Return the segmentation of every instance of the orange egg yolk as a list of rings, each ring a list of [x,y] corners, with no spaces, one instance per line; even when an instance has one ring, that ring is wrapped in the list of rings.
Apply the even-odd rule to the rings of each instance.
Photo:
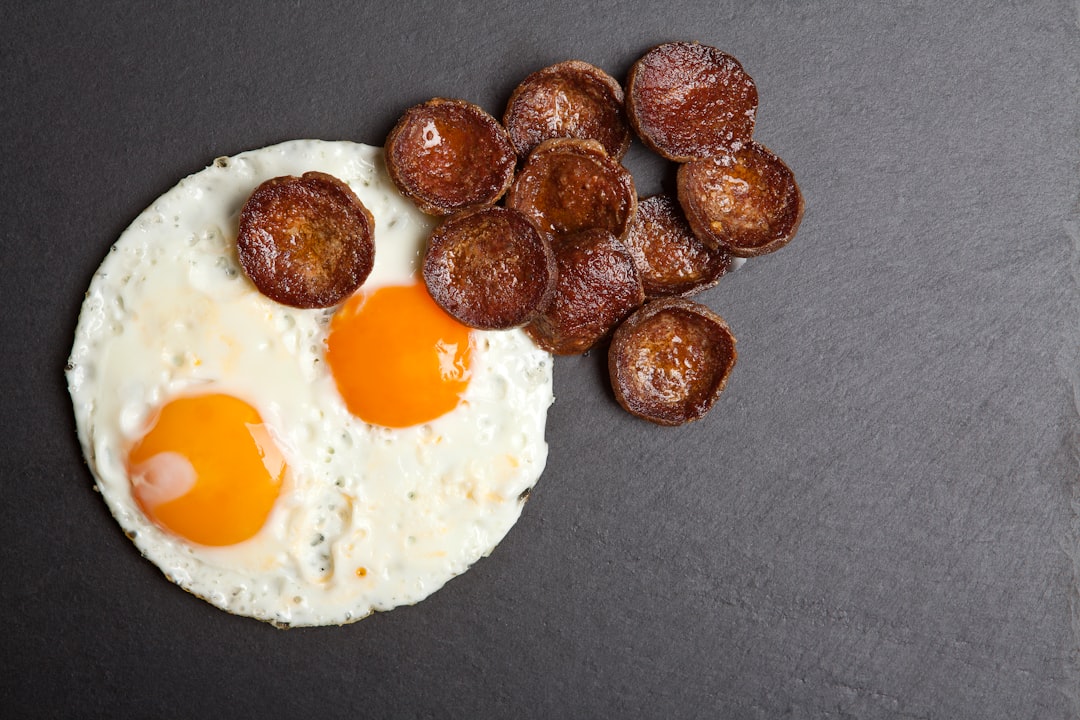
[[[176,398],[164,405],[147,433],[131,450],[128,457],[128,468],[135,500],[150,519],[161,527],[194,543],[212,546],[230,545],[249,539],[263,526],[278,496],[286,469],[285,461],[257,411],[244,401],[223,393]]]
[[[327,360],[339,391],[351,413],[368,423],[397,428],[412,426],[432,420],[455,408],[468,384],[471,347],[469,329],[450,316],[433,301],[422,283],[403,286],[388,286],[354,295],[333,317],[327,341]]]

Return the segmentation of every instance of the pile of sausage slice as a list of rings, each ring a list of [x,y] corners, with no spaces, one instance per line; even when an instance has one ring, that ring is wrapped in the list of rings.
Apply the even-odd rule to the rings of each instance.
[[[513,91],[501,122],[476,105],[460,99],[435,98],[406,110],[388,136],[385,147],[388,172],[399,190],[425,212],[443,218],[430,238],[422,270],[433,300],[464,324],[488,330],[523,327],[539,346],[557,355],[580,354],[609,339],[609,371],[616,399],[629,413],[661,425],[680,425],[701,418],[715,403],[736,361],[735,338],[720,315],[687,297],[716,284],[737,257],[751,257],[778,250],[796,234],[804,204],[793,174],[781,159],[752,138],[758,101],[755,84],[736,59],[718,49],[697,43],[677,42],[654,46],[633,64],[625,87],[599,68],[574,59],[532,73]],[[620,163],[635,133],[648,147],[678,165],[676,194],[638,198],[631,173]]]

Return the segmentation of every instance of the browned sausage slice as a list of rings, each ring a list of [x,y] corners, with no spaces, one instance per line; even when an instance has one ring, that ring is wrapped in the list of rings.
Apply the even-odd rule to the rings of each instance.
[[[775,251],[789,242],[796,233],[802,218],[804,202],[792,172],[782,160],[762,145],[752,142],[735,152],[684,164],[678,169],[677,180],[678,196],[692,230],[707,245],[727,248],[734,256],[751,257]]]
[[[555,296],[545,311],[526,327],[526,331],[541,348],[558,355],[580,354],[586,351],[607,335],[624,318],[643,302],[644,294],[639,275],[625,246],[607,230],[593,229],[574,234],[556,237],[552,243],[558,268]]]
[[[576,139],[550,139],[536,147],[518,173],[507,195],[506,205],[520,210],[533,220],[541,230],[553,235],[570,234],[589,229],[605,229],[621,239],[625,236],[636,210],[637,197],[632,176],[626,168],[608,155],[597,141]]]
[[[493,204],[504,194],[512,181],[517,157],[508,135],[499,122],[480,107],[462,100],[436,98],[408,109],[398,121],[386,139],[386,163],[391,178],[400,191],[426,213],[443,216],[459,209]]]
[[[521,212],[501,206],[461,211],[447,217],[431,236],[423,265],[423,275],[429,292],[438,305],[467,326],[483,329],[504,329],[524,325],[548,304],[555,290],[556,274],[555,255],[547,239]]]
[[[333,176],[318,172],[308,172],[300,177],[284,176],[268,180],[256,188],[243,207],[240,215],[237,245],[239,259],[244,271],[262,293],[277,302],[299,308],[321,308],[336,305],[357,290],[372,270],[374,259],[374,218],[348,185]]]
[[[617,401],[630,413],[660,425],[678,425],[701,418],[715,403],[726,384],[737,357],[734,337],[725,321],[708,307],[684,298],[665,298],[647,303],[620,325],[613,335],[608,358],[611,381]]]
[[[694,235],[678,203],[670,195],[660,194],[639,200],[637,213],[625,242],[640,272],[647,299],[677,295],[688,296],[715,285],[731,266],[731,255],[723,248],[710,249]]]
[[[630,123],[645,143],[666,158],[680,162],[713,155],[737,147],[751,138],[754,128],[758,96],[755,83],[735,58],[713,47],[691,42],[674,42],[653,47],[633,65],[628,77],[626,107]]]
[[[524,158],[543,140],[560,137],[594,139],[600,142],[611,157],[621,160],[629,146],[632,135],[623,110],[624,94],[619,82],[599,68],[580,60],[570,60],[544,68],[529,75],[513,92],[504,113],[503,122],[520,157]]]

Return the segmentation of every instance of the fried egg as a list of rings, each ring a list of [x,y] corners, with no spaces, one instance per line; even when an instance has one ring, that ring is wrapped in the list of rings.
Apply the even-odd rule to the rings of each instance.
[[[430,301],[418,272],[433,222],[398,193],[388,177],[380,149],[356,143],[300,140],[219,159],[157,199],[120,237],[91,281],[77,327],[67,374],[79,438],[98,489],[124,532],[176,584],[227,611],[284,626],[340,624],[423,599],[491,551],[512,527],[546,463],[545,420],[552,396],[552,359],[519,330],[478,332],[459,325]],[[331,174],[347,183],[375,218],[375,266],[362,288],[340,307],[304,311],[280,305],[260,294],[239,267],[235,246],[239,210],[253,190],[266,179],[314,170]]]

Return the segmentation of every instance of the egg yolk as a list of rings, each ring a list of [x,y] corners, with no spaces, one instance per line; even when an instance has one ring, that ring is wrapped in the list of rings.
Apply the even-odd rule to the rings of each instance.
[[[128,468],[135,500],[150,519],[161,527],[194,543],[212,546],[230,545],[249,539],[263,526],[278,496],[286,469],[284,459],[257,411],[244,401],[223,393],[176,398],[164,405],[147,433],[131,450],[128,457]]]
[[[435,419],[456,407],[470,379],[470,329],[450,316],[433,301],[422,283],[402,286],[388,286],[354,295],[333,317],[327,340],[327,359],[340,394],[352,414],[369,423],[396,428],[412,426]]]

